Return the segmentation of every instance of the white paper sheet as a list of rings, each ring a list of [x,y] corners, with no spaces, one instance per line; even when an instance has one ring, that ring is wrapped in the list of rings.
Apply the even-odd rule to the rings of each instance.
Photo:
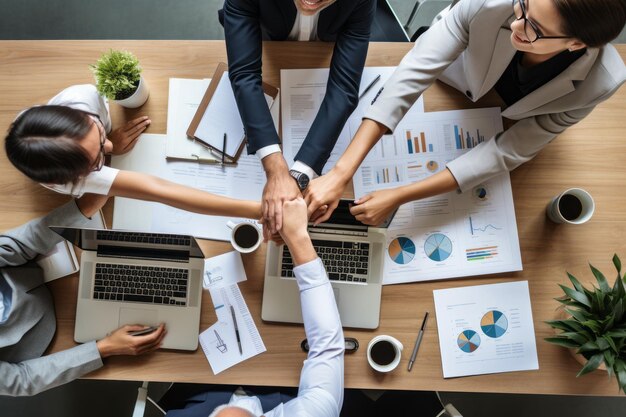
[[[447,289],[434,291],[434,298],[444,378],[525,370],[534,370],[539,369],[529,290],[527,281]]]
[[[186,132],[201,102],[210,82],[210,79],[192,79],[170,78],[169,85],[167,129],[166,156],[170,158],[206,160],[217,160],[217,157],[212,153],[203,145],[196,141],[187,137]]]
[[[217,374],[243,361],[266,351],[265,346],[237,284],[227,286],[210,288],[210,293],[218,319],[216,323],[200,334],[199,341],[202,348],[214,373]],[[230,308],[231,304],[234,308],[240,336],[242,350],[240,354],[235,332],[235,327]]]
[[[221,166],[190,162],[168,161],[164,158],[166,135],[143,134],[132,151],[124,155],[112,157],[112,164],[115,168],[142,172],[160,177],[176,183],[196,188],[213,193],[239,199],[260,200],[266,179],[260,162],[255,155],[241,155],[237,166]],[[119,229],[165,233],[186,234],[201,238],[229,241],[230,231],[226,224],[229,219],[237,223],[245,219],[200,214],[188,212],[158,203],[116,197],[113,218],[113,229]]]
[[[455,192],[416,201],[401,206],[388,230],[388,245],[384,262],[384,284],[392,284],[521,270],[522,266],[509,173],[505,173],[486,182],[463,194]],[[483,140],[487,140],[503,129],[499,108],[481,109],[423,113],[410,111],[396,128],[394,134],[385,136],[370,152],[353,177],[355,196],[359,197],[379,189],[392,188],[416,182],[444,169],[448,162],[466,152]],[[355,132],[359,123],[351,123],[350,129]]]
[[[240,253],[236,251],[232,251],[221,255],[206,259],[205,260],[203,286],[206,289],[214,289],[232,285],[247,279]]]
[[[281,70],[282,118],[282,130],[283,152],[287,162],[291,167],[294,158],[301,146],[316,116],[325,95],[329,72],[329,68],[324,69],[303,69]],[[365,112],[380,89],[391,75],[396,67],[366,67],[363,72],[359,91],[363,93],[378,74],[382,77],[361,98],[357,107],[347,121],[322,172],[327,173],[336,163],[347,147],[352,139],[354,132],[350,132],[348,125],[352,123],[360,123]],[[423,101],[421,97],[410,110],[423,113]]]

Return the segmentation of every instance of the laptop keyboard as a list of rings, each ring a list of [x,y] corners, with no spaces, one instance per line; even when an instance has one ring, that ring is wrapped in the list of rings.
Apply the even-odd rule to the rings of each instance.
[[[369,267],[369,243],[365,242],[348,242],[321,240],[312,240],[314,246],[326,269],[330,280],[357,283],[366,283]],[[286,244],[283,249],[281,268],[281,278],[295,278],[293,271],[293,260]]]
[[[154,244],[162,244],[184,246],[190,246],[191,241],[189,236],[179,235],[148,233],[121,232],[111,231],[101,231],[103,230],[97,232],[97,240],[120,242],[147,243]]]
[[[137,265],[131,265],[96,263],[93,299],[106,300],[182,306],[186,306],[189,271],[186,269]]]

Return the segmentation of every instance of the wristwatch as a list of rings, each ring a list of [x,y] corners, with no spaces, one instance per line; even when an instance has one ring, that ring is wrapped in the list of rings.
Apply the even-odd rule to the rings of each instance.
[[[310,180],[308,176],[304,173],[294,170],[290,170],[289,173],[295,180],[300,190],[300,191],[304,191],[307,187],[309,184]]]

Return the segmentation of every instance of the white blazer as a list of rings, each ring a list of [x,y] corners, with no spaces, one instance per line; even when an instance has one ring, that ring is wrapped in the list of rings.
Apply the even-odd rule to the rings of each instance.
[[[462,92],[472,101],[476,101],[491,90],[511,61],[516,51],[510,41],[510,24],[514,19],[511,0],[461,0],[447,15],[419,37],[411,51],[403,58],[397,69],[381,90],[378,97],[364,116],[387,126],[392,132],[408,110],[418,98],[437,78]],[[601,48],[588,48],[585,54],[552,80],[505,109],[502,116],[519,121],[506,131],[481,144],[462,156],[448,163],[447,167],[457,180],[460,190],[464,191],[495,175],[511,170],[532,158],[556,136],[588,115],[594,107],[614,94],[626,79],[626,66],[614,47],[607,45]]]

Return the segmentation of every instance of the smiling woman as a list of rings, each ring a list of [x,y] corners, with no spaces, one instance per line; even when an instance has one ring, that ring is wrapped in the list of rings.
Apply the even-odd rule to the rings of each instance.
[[[419,37],[412,50],[406,55],[369,110],[345,153],[329,173],[310,182],[305,196],[312,212],[326,204],[330,208],[315,220],[317,224],[329,218],[348,182],[369,151],[384,134],[394,130],[407,111],[428,87],[437,79],[457,89],[474,102],[493,90],[502,98],[503,117],[518,121],[511,128],[484,142],[447,164],[447,168],[421,181],[397,188],[378,191],[357,200],[351,210],[358,220],[368,224],[377,224],[401,204],[458,189],[466,191],[496,175],[512,170],[535,156],[559,134],[585,118],[599,104],[611,97],[626,80],[626,66],[615,49],[608,43],[618,35],[626,23],[626,0],[460,0],[445,17]]]
[[[260,218],[260,203],[233,199],[215,195],[169,182],[159,178],[135,172],[117,170],[104,165],[105,154],[122,154],[131,150],[142,132],[149,126],[150,120],[144,116],[130,121],[118,129],[112,130],[107,101],[99,95],[93,85],[76,85],[68,88],[56,96],[46,105],[33,107],[22,112],[11,125],[5,141],[5,148],[9,159],[17,169],[33,180],[54,191],[78,197],[88,194],[95,194],[107,197],[118,196],[161,202],[181,209],[200,213],[252,218]]]

